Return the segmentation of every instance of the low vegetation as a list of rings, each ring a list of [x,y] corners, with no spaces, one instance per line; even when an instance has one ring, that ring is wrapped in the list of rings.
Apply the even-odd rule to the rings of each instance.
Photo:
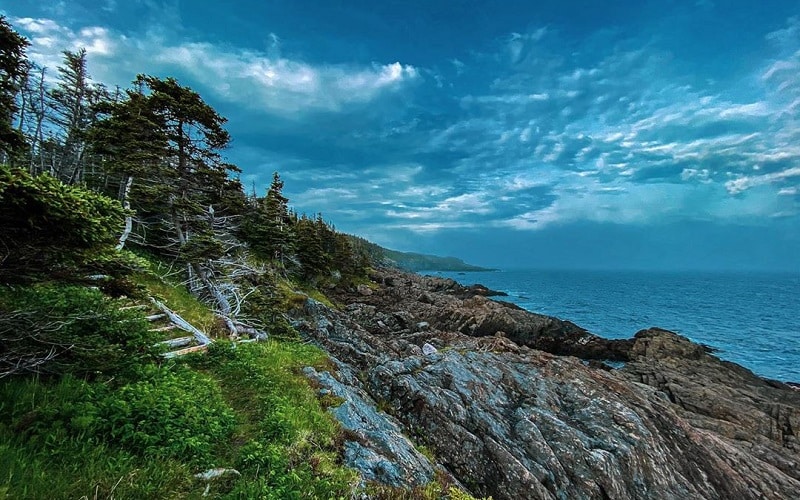
[[[445,257],[386,249],[376,244],[360,238],[351,236],[352,245],[369,255],[371,260],[386,266],[398,268],[409,272],[432,271],[473,272],[486,271],[494,271],[494,269],[471,265],[456,257]]]
[[[207,354],[189,356],[180,361],[158,364],[145,357],[114,365],[111,370],[75,373],[69,366],[84,366],[85,359],[64,359],[61,376],[8,377],[0,380],[0,492],[11,498],[169,498],[199,498],[207,488],[211,498],[344,498],[358,479],[355,472],[342,466],[338,457],[342,432],[300,370],[306,366],[327,369],[327,358],[319,349],[299,342],[273,340],[256,344],[215,343]],[[194,474],[218,467],[236,469],[239,473],[208,482],[195,478]],[[91,295],[86,306],[94,306],[97,297]],[[74,299],[74,303],[87,299],[85,295]]]

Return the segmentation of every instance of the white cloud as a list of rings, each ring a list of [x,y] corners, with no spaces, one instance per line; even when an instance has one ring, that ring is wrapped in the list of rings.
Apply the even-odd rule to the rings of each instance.
[[[85,48],[90,62],[89,71],[99,80],[112,85],[126,85],[139,73],[185,72],[223,98],[234,103],[286,115],[318,110],[338,112],[350,105],[373,101],[385,93],[400,89],[406,84],[420,79],[419,71],[415,67],[398,62],[367,65],[316,65],[279,56],[279,37],[271,33],[272,45],[267,53],[220,46],[205,42],[187,42],[175,43],[152,33],[132,38],[100,26],[87,26],[74,29],[61,25],[50,19],[13,18],[12,22],[31,40],[30,59],[51,69],[51,77],[62,60],[61,51]]]
[[[473,222],[430,222],[426,223],[416,223],[398,224],[391,226],[394,229],[405,229],[415,233],[425,234],[438,232],[447,229],[467,229],[477,227],[481,224]]]
[[[239,103],[259,106],[267,110],[280,113],[299,113],[313,110],[340,111],[349,104],[368,102],[385,92],[400,88],[403,84],[418,78],[418,72],[414,67],[395,63],[362,67],[326,65],[318,66],[284,58],[271,58],[260,52],[223,49],[208,43],[192,43],[166,47],[155,55],[155,60],[168,66],[176,66],[192,74],[194,78],[212,87],[225,99]]]
[[[27,50],[28,58],[40,65],[49,69],[51,79],[55,74],[55,68],[63,62],[63,51],[68,50],[74,52],[82,48],[86,50],[88,58],[103,57],[114,57],[117,47],[117,42],[114,35],[105,28],[97,26],[88,26],[75,31],[60,25],[51,19],[23,17],[12,17],[11,21],[19,31],[29,39],[30,45]]]
[[[410,186],[403,190],[397,192],[396,196],[402,199],[424,200],[443,195],[448,193],[449,189],[441,186],[427,185],[417,185],[413,186]]]
[[[518,211],[515,215],[496,220],[497,212],[486,213],[488,222],[524,229],[538,229],[557,222],[587,220],[623,223],[650,222],[672,216],[691,219],[747,217],[768,216],[779,211],[774,202],[775,192],[790,193],[780,182],[796,175],[800,160],[800,115],[800,21],[781,36],[780,58],[751,68],[749,74],[740,75],[728,86],[716,81],[708,87],[698,86],[679,61],[650,44],[637,40],[623,40],[602,46],[598,54],[581,53],[580,58],[565,51],[557,35],[513,33],[494,54],[476,60],[493,65],[483,70],[493,74],[486,93],[463,96],[461,117],[431,134],[427,147],[432,151],[455,151],[463,157],[455,173],[481,172],[503,178],[494,201],[515,198],[514,189],[524,190],[529,179],[556,170],[573,174],[575,178],[549,176],[557,199],[544,207]],[[731,197],[755,186],[765,187],[745,200]],[[531,175],[520,177],[507,167],[526,165]],[[760,87],[743,92],[742,80]],[[760,174],[753,166],[763,166],[765,174]],[[700,189],[709,199],[695,196]]]
[[[756,103],[740,104],[733,104],[727,105],[719,109],[719,117],[724,118],[758,117],[770,116],[774,113],[767,105],[765,102],[754,102]]]
[[[731,195],[736,195],[754,187],[763,185],[770,184],[790,178],[796,177],[800,177],[800,167],[793,167],[786,170],[757,176],[743,176],[726,182],[725,187]]]
[[[583,221],[626,224],[648,222],[675,210],[679,204],[673,193],[668,194],[662,186],[655,185],[621,186],[604,186],[594,182],[585,187],[582,183],[573,181],[570,188],[564,185],[556,189],[559,197],[548,206],[514,216],[505,220],[496,222],[499,226],[509,227],[520,230],[540,230],[552,225]]]
[[[681,180],[687,181],[695,179],[703,183],[707,183],[711,182],[710,175],[710,171],[707,169],[684,168],[681,173]]]

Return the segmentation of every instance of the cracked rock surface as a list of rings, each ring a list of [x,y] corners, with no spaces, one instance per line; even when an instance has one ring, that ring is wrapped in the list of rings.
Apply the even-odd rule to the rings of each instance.
[[[474,293],[450,280],[380,270],[373,275],[374,285],[336,294],[341,310],[332,310],[311,299],[293,314],[299,331],[329,352],[340,365],[336,373],[307,373],[346,402],[333,410],[345,427],[360,436],[346,446],[346,460],[366,471],[367,478],[389,484],[413,486],[428,481],[436,467],[447,472],[474,495],[499,499],[708,498],[713,499],[796,498],[800,489],[800,392],[780,383],[761,379],[742,367],[715,358],[707,349],[671,332],[655,329],[639,332],[633,339],[618,341],[602,339],[569,322],[524,311],[515,306],[487,299],[484,290]],[[438,461],[431,465],[400,432],[431,449]],[[600,360],[625,361],[624,368],[615,371]]]

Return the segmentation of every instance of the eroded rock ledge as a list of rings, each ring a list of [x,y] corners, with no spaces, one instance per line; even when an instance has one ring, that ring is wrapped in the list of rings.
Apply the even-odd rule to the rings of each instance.
[[[336,293],[335,299],[343,305],[338,312],[311,300],[293,314],[299,330],[327,350],[341,365],[327,385],[352,406],[377,405],[393,416],[367,411],[356,449],[366,476],[397,485],[423,483],[437,466],[476,495],[498,499],[551,498],[794,498],[800,490],[800,393],[784,384],[763,380],[740,366],[717,359],[707,349],[673,333],[657,329],[644,330],[630,340],[604,340],[567,321],[529,313],[513,305],[493,301],[450,280],[380,270],[373,276],[374,286]],[[432,464],[415,452],[407,439],[394,432],[381,435],[382,419],[402,425],[407,436],[433,450],[439,464]],[[602,360],[625,361],[623,369],[610,369]],[[339,411],[352,417],[348,425],[359,433],[350,411]],[[312,374],[323,387],[327,376]]]

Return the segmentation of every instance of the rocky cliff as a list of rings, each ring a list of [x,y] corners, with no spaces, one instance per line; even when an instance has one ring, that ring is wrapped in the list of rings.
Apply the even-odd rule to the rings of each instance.
[[[344,404],[332,410],[350,433],[344,458],[368,479],[397,486],[424,484],[437,472],[474,494],[499,499],[662,498],[796,498],[800,491],[800,393],[787,385],[762,379],[742,367],[717,359],[705,348],[666,330],[649,329],[628,340],[604,340],[569,322],[524,311],[514,305],[488,299],[486,289],[461,287],[455,281],[382,270],[372,276],[374,284],[334,293],[340,307],[336,311],[310,299],[292,314],[299,330],[330,353],[339,369],[331,373],[307,372],[325,390],[343,399]],[[434,463],[418,452],[415,445],[424,444],[437,457]],[[603,361],[624,362],[623,368],[614,369]]]

